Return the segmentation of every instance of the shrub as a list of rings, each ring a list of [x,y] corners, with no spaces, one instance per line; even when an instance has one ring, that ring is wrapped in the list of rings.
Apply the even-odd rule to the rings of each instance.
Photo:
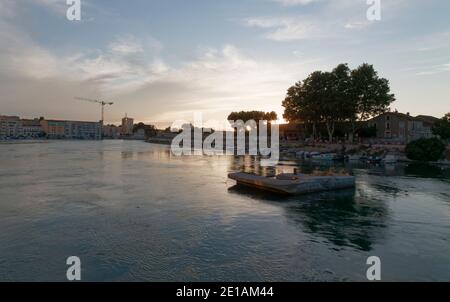
[[[408,158],[412,160],[423,161],[437,161],[441,159],[443,155],[446,148],[445,144],[441,140],[437,138],[433,138],[427,139],[423,138],[412,142],[407,145],[406,150],[406,154]]]

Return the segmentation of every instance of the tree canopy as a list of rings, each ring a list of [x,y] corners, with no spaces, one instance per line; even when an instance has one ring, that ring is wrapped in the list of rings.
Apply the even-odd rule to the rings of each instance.
[[[437,138],[431,138],[427,139],[423,137],[422,139],[416,140],[408,144],[405,150],[406,154],[409,159],[420,161],[437,161],[441,159],[443,155],[446,148],[443,142]]]
[[[268,113],[261,111],[242,111],[240,112],[233,112],[228,116],[228,120],[232,121],[236,121],[241,120],[244,122],[246,122],[250,120],[253,120],[257,122],[262,121],[273,121],[277,120],[277,113],[273,111]]]
[[[346,121],[353,123],[352,132],[355,132],[354,126],[358,120],[366,120],[371,117],[387,111],[391,103],[395,100],[394,95],[390,93],[389,81],[383,78],[379,78],[377,73],[372,65],[364,64],[352,71],[347,64],[340,64],[330,72],[315,71],[302,81],[298,82],[293,86],[288,89],[286,97],[283,103],[285,110],[283,117],[290,122],[301,122],[308,123],[313,125],[313,136],[315,136],[315,126],[320,123],[326,125],[330,141],[332,141],[335,130],[335,123]]]

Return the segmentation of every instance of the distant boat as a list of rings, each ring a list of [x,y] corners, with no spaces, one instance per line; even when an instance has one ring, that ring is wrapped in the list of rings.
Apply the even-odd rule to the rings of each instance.
[[[238,185],[242,185],[266,191],[288,195],[297,195],[336,190],[356,187],[355,186],[355,176],[340,175],[320,176],[301,174],[281,174],[273,178],[269,178],[246,173],[232,173],[227,176],[236,181]]]

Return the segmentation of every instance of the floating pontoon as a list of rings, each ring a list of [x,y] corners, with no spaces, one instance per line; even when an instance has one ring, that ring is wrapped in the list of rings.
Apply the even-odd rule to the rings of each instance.
[[[281,174],[273,178],[264,177],[246,173],[232,173],[227,176],[236,181],[238,185],[242,185],[266,191],[290,195],[296,195],[320,192],[343,189],[355,187],[355,177],[353,176],[342,175],[324,176],[319,176],[303,174]]]

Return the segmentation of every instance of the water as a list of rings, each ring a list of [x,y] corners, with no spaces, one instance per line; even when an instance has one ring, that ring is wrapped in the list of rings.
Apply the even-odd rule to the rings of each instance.
[[[172,157],[167,147],[137,142],[108,141],[98,142],[58,141],[38,144],[0,144],[0,281],[65,281],[68,256],[79,256],[82,262],[82,280],[87,281],[365,281],[368,256],[379,256],[382,262],[382,278],[386,281],[450,281],[450,171],[442,168],[416,165],[383,167],[355,166],[349,167],[357,177],[357,189],[287,198],[237,187],[227,177],[228,172],[243,170],[268,175],[283,171],[291,171],[299,163],[284,161],[274,169],[261,168],[253,158],[213,157]],[[317,163],[310,163],[301,167],[305,171],[330,168]]]

